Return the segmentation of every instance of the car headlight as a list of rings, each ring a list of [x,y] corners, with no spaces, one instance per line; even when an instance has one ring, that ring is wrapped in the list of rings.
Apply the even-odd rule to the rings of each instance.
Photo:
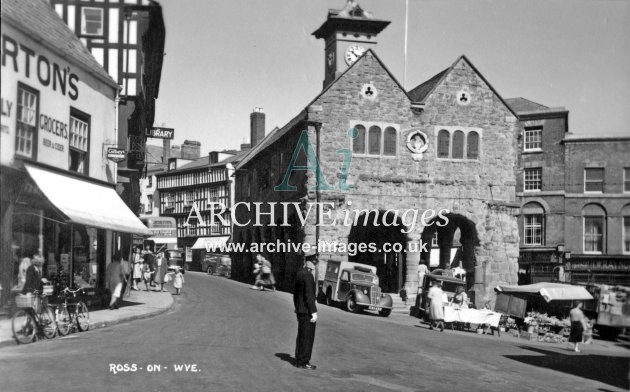
[[[368,290],[366,289],[364,289],[363,292],[366,296],[368,294]]]

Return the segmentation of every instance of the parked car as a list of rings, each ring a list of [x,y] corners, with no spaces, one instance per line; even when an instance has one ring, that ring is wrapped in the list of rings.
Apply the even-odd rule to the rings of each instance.
[[[324,281],[319,283],[320,291],[319,298],[327,303],[327,305],[332,306],[338,303],[343,303],[348,311],[356,313],[366,309],[378,311],[380,315],[386,317],[390,315],[393,307],[393,301],[390,295],[381,293],[378,276],[376,274],[376,267],[359,263],[334,261],[328,261],[325,277]]]
[[[428,273],[424,275],[423,282],[419,285],[415,303],[411,308],[411,316],[413,316],[427,320],[428,316],[427,308],[429,303],[428,296],[429,289],[431,288],[432,282],[437,281],[441,282],[443,292],[447,294],[449,300],[452,299],[455,294],[457,287],[460,286],[466,287],[466,282],[460,279],[440,274],[440,270],[434,270],[434,273]]]
[[[219,254],[207,253],[204,258],[201,264],[202,271],[204,271],[211,275],[215,274],[221,276],[231,277],[231,261],[230,257],[223,254]]]

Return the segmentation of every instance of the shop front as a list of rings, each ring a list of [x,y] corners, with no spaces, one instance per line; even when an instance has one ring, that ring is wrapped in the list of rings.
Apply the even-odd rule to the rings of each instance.
[[[3,239],[10,239],[11,258],[2,262],[2,304],[7,310],[11,309],[14,296],[21,291],[25,281],[26,270],[34,257],[42,257],[44,261],[42,275],[53,283],[56,292],[66,287],[84,288],[87,294],[86,301],[90,305],[98,305],[107,297],[105,277],[106,266],[117,251],[124,256],[129,250],[121,249],[121,236],[125,233],[148,235],[149,231],[129,209],[115,192],[113,185],[87,178],[82,178],[60,170],[34,163],[23,163],[23,170],[2,167],[2,187],[15,197],[3,209]]]

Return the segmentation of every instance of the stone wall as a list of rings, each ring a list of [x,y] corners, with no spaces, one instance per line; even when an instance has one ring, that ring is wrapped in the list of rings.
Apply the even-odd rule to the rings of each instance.
[[[369,52],[312,103],[311,108],[319,108],[308,113],[308,121],[322,125],[307,127],[311,143],[316,146],[319,162],[328,183],[335,189],[315,191],[316,180],[310,171],[302,178],[309,187],[294,193],[273,192],[273,186],[252,194],[252,200],[263,202],[268,201],[296,200],[306,196],[310,202],[327,202],[332,204],[324,207],[331,217],[318,226],[317,214],[310,214],[303,230],[304,242],[316,244],[320,241],[346,242],[352,228],[341,223],[347,209],[418,210],[420,216],[425,211],[447,209],[473,223],[477,233],[472,271],[475,279],[476,300],[478,304],[493,298],[493,286],[499,283],[517,284],[518,231],[513,205],[515,201],[516,137],[516,119],[499,98],[464,58],[460,59],[428,98],[423,113],[411,111],[409,98],[374,55]],[[358,123],[392,126],[397,130],[397,151],[394,157],[379,157],[353,154],[347,177],[348,190],[338,189],[344,166],[345,150],[352,150],[352,140],[347,131]],[[451,129],[474,129],[481,135],[479,159],[442,159],[437,157],[437,132],[445,127]],[[247,167],[262,173],[274,154],[293,152],[297,136],[296,130],[287,134],[283,142],[258,155]],[[417,291],[417,270],[421,255],[415,251],[404,255],[405,264],[404,288],[410,293]],[[421,131],[427,136],[428,148],[420,160],[407,149],[407,137],[412,129]],[[347,259],[347,254],[321,252],[320,257],[319,276],[323,276],[325,261],[331,259]],[[420,240],[423,227],[419,222],[409,233],[403,233],[407,242]],[[472,99],[465,107],[456,103],[456,97],[463,88]],[[362,94],[368,84],[377,93],[368,98]],[[334,220],[339,221],[334,225],[320,225]]]

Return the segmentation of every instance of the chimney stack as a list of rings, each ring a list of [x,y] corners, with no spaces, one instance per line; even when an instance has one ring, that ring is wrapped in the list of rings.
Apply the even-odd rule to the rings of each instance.
[[[263,113],[262,108],[257,107],[253,109],[252,113],[250,115],[250,144],[251,148],[255,147],[265,136],[265,113]]]
[[[217,151],[212,151],[210,152],[209,153],[209,164],[218,163],[219,159],[219,152]]]

